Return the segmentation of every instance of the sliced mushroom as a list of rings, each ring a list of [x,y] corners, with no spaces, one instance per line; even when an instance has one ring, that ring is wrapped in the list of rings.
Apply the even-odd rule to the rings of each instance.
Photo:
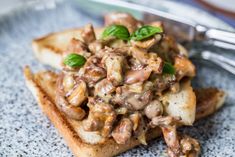
[[[131,94],[131,93],[126,86],[121,86],[116,88],[116,92],[115,96],[110,100],[114,103],[112,104],[117,104],[123,107],[130,109],[131,107],[130,108],[128,104],[127,107],[125,101],[126,101],[126,97],[130,94]]]
[[[140,110],[144,109],[147,104],[151,101],[152,97],[152,92],[150,91],[146,91],[140,94],[137,94],[133,93],[129,94],[125,99],[125,104],[126,102],[129,106],[130,105],[131,108],[129,109],[132,109],[136,111],[136,110]]]
[[[146,104],[147,104],[151,101],[152,97],[152,91],[151,93],[152,84],[147,81],[143,84],[140,85],[144,87],[136,87],[141,89],[134,90],[134,86],[130,87],[132,85],[127,85],[121,86],[116,88],[116,95],[112,98],[112,102],[115,104],[119,104],[119,105],[127,108],[130,110],[134,111],[139,110],[144,108]]]
[[[154,86],[153,82],[149,81],[145,81],[143,85],[143,91],[151,90],[152,91]]]
[[[131,44],[140,48],[147,49],[148,49],[153,46],[156,42],[156,39],[155,38],[151,38],[143,41],[137,41],[131,40]]]
[[[128,91],[136,93],[142,93],[144,89],[144,87],[143,82],[136,82],[138,83],[134,83],[129,85],[124,85],[124,89],[125,87]]]
[[[79,77],[83,78],[84,81],[87,82],[89,87],[94,87],[95,83],[96,83],[100,80],[104,78],[106,75],[106,71],[105,69],[101,67],[100,59],[95,56],[93,56],[89,58],[83,67],[83,68],[80,69],[79,74],[78,72]]]
[[[160,93],[165,90],[167,89],[176,82],[176,78],[175,75],[167,74],[161,75],[157,74],[156,76],[155,74],[151,76],[151,79],[153,83],[154,87],[155,90],[159,93]]]
[[[163,69],[163,60],[159,57],[158,56],[156,53],[148,53],[149,57],[148,61],[147,62],[148,66],[152,69],[153,72],[157,74],[161,74]]]
[[[89,24],[85,26],[81,34],[82,37],[86,44],[88,44],[96,40],[96,38],[93,26],[90,24]]]
[[[133,131],[136,131],[138,127],[142,116],[139,112],[134,112],[136,113],[131,114],[129,117],[133,124]]]
[[[124,56],[115,54],[108,54],[103,58],[102,63],[103,61],[105,65],[107,70],[107,79],[112,82],[115,86],[120,85],[123,81],[123,68],[124,60]]]
[[[184,76],[193,77],[194,77],[196,73],[195,68],[195,67],[191,61],[187,58],[182,56],[176,56],[175,59],[174,67],[175,67],[177,74],[177,79],[179,80],[183,78]]]
[[[80,107],[75,106],[68,104],[70,103],[66,100],[65,93],[63,87],[63,79],[64,75],[62,74],[61,74],[58,79],[56,85],[57,85],[56,96],[56,104],[61,111],[63,112],[69,117],[76,120],[82,120],[85,116],[86,114],[84,110]]]
[[[166,143],[168,147],[168,155],[171,157],[176,157],[180,155],[180,145],[176,129],[177,121],[178,120],[174,118],[169,116],[165,117],[161,116],[157,116],[159,117],[154,117],[150,123],[150,126],[155,127],[160,127],[163,133],[164,138]],[[172,154],[176,156],[172,156],[169,154]]]
[[[90,131],[100,131],[102,136],[105,137],[109,136],[110,133],[112,129],[114,123],[116,119],[116,114],[114,109],[112,106],[112,105],[102,102],[95,101],[92,99],[93,100],[89,100],[89,104],[88,104],[90,111],[87,119],[83,121],[83,126],[85,130]]]
[[[161,129],[163,133],[164,139],[168,147],[167,150],[167,154],[168,152],[169,157],[177,157],[181,155],[181,150],[179,141],[176,129],[176,128],[175,124],[174,126],[167,126],[161,127]]]
[[[132,56],[131,55],[130,47],[127,45],[124,46],[124,45],[120,47],[112,47],[115,53],[120,54],[126,57],[128,56]]]
[[[88,53],[87,45],[85,43],[78,39],[74,38],[72,38],[68,46],[66,52],[65,50],[65,55],[73,53],[76,53],[81,55],[87,58],[88,57],[90,57],[90,53]]]
[[[167,126],[171,126],[175,125],[179,123],[179,118],[177,118],[169,116],[159,116],[152,118],[152,119],[150,123],[150,126],[154,128],[154,127],[159,126],[163,127]]]
[[[132,134],[133,124],[131,120],[127,118],[122,118],[124,119],[121,119],[119,123],[114,129],[112,132],[112,136],[117,143],[120,144],[126,144],[131,137]]]
[[[131,47],[130,49],[132,53],[132,56],[138,60],[143,64],[148,64],[149,55],[148,54],[146,50],[144,49],[139,48],[134,46],[135,47]]]
[[[128,62],[130,66],[131,67],[127,69],[134,70],[139,70],[144,68],[146,66],[144,65],[140,62],[140,61],[135,58],[133,58],[133,57],[129,59]]]
[[[156,52],[164,61],[173,62],[174,60],[174,56],[179,54],[180,53],[178,47],[177,43],[175,41],[171,36],[163,35],[159,43],[160,44],[153,45],[150,49],[149,51],[154,52]]]
[[[128,109],[125,107],[121,107],[116,109],[115,110],[118,115],[124,115],[128,113]]]
[[[136,29],[142,25],[140,21],[136,20],[133,16],[127,13],[112,13],[105,15],[104,19],[106,27],[108,25],[118,24],[116,25],[123,25],[127,27],[130,33],[134,32]]]
[[[163,64],[163,60],[155,53],[148,53],[146,50],[135,47],[133,47],[131,48],[132,54],[132,56],[138,60],[143,64],[148,65],[152,70],[154,72],[158,74],[162,73]]]
[[[142,93],[146,91],[151,90],[153,86],[153,83],[150,81],[146,81],[144,82],[139,82],[128,85],[125,84],[125,85],[120,88],[124,88],[122,89],[127,90],[130,92],[137,93]]]
[[[134,137],[138,137],[137,138],[141,144],[146,145],[147,145],[146,136],[146,132],[147,134],[148,127],[142,115],[140,115],[140,118],[138,122],[138,127],[134,131],[133,135],[134,133]]]
[[[78,107],[70,105],[63,95],[61,93],[57,92],[56,95],[56,104],[61,111],[63,112],[69,117],[76,120],[81,120],[85,117],[86,113],[81,107]]]
[[[90,51],[94,54],[98,53],[100,50],[104,48],[104,45],[102,40],[97,40],[89,44],[89,46],[88,46]]]
[[[104,79],[102,80],[95,85],[95,90],[94,95],[97,96],[101,97],[102,98],[107,96],[113,92],[114,92],[116,88],[115,87],[108,79]]]
[[[178,93],[180,90],[180,84],[177,82],[175,83],[172,85],[171,85],[170,89],[172,92],[173,93]]]
[[[115,41],[116,39],[117,38],[110,36],[112,37],[108,37],[104,39],[99,39],[94,41],[90,43],[89,44],[88,46],[90,51],[94,54],[95,54],[99,57],[101,58],[102,56],[99,54],[101,50],[105,48],[105,46],[106,46]]]
[[[176,131],[177,126],[179,123],[179,119],[174,118],[169,116],[165,117],[159,116],[158,117],[154,117],[150,123],[150,126],[155,127],[160,127],[163,133],[164,138],[166,143],[168,147],[168,153],[169,157],[176,157],[180,156],[193,157],[198,157],[198,156],[200,152],[200,147],[198,142],[194,139],[190,137],[186,136],[181,136],[177,134],[177,129]]]
[[[198,157],[200,154],[200,145],[197,140],[186,135],[182,135],[184,136],[181,136],[180,144],[183,155],[184,154],[188,157]]]
[[[116,54],[115,53],[114,49],[107,46],[104,46],[104,48],[100,50],[95,54],[97,57],[102,59],[102,58],[108,54],[112,53]]]
[[[145,106],[144,112],[146,116],[150,119],[154,118],[155,117],[159,116],[163,114],[163,107],[160,101],[156,100],[151,101],[146,107]]]
[[[73,75],[71,74],[66,74],[65,76],[64,74],[62,85],[63,85],[63,89],[65,93],[69,93],[74,87],[76,83],[76,82]]]
[[[78,80],[73,90],[67,98],[68,102],[72,105],[75,106],[79,106],[86,100],[88,96],[88,92],[86,84],[83,80],[79,80],[79,82]]]
[[[137,41],[131,40],[131,44],[134,46],[145,49],[147,49],[147,50],[157,43],[161,40],[162,36],[161,34],[156,34],[156,35],[148,39],[141,41]]]
[[[126,72],[125,79],[125,83],[127,84],[131,84],[139,82],[143,82],[148,79],[152,71],[153,70],[148,67],[145,67],[145,68],[138,70],[130,70]]]

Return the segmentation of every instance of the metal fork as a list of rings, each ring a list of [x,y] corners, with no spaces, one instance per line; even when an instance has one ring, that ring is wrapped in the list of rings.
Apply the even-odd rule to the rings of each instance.
[[[79,4],[80,8],[84,11],[88,11],[87,13],[96,17],[101,17],[107,13],[112,12],[123,11],[131,13],[137,15],[139,15],[140,19],[147,23],[156,20],[160,20],[164,22],[165,29],[167,33],[173,35],[180,42],[187,43],[193,45],[195,42],[208,43],[211,45],[227,49],[233,49],[235,52],[235,32],[230,32],[213,28],[209,28],[201,25],[192,21],[161,11],[157,10],[153,8],[141,5],[123,1],[101,0],[92,0],[88,1],[80,0],[76,0]],[[218,54],[213,53],[211,50],[204,50],[200,52],[197,50],[193,51],[190,51],[190,57],[195,57],[206,60],[212,62],[235,75],[235,62],[231,59]]]

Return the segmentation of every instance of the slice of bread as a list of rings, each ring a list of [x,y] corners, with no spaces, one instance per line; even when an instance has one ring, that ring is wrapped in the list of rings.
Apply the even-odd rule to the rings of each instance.
[[[71,29],[55,33],[51,33],[43,37],[33,40],[32,45],[35,55],[39,61],[43,63],[51,66],[58,69],[62,69],[62,64],[61,66],[62,61],[62,57],[63,53],[67,48],[67,46],[72,38],[76,38],[82,40],[81,35],[81,33],[82,29],[78,28],[74,29]],[[96,37],[98,37],[99,38],[102,32],[103,28],[96,28],[95,31]]]
[[[99,137],[93,134],[92,138],[88,133],[81,131],[79,122],[69,119],[61,112],[58,109],[55,104],[55,84],[57,77],[55,73],[47,71],[48,72],[41,72],[33,75],[28,67],[24,69],[24,73],[27,87],[29,88],[36,99],[39,105],[42,110],[48,117],[56,128],[57,128],[59,132],[64,138],[70,148],[73,152],[75,156],[80,157],[110,157],[119,154],[136,146],[140,144],[139,141],[133,138],[128,143],[124,145],[120,145],[116,143],[113,139],[109,139],[100,144],[92,144],[86,143],[94,140],[98,140]],[[158,137],[161,133],[159,129],[155,129],[148,133],[147,138],[149,140]],[[88,140],[85,143],[84,139]]]
[[[96,132],[87,132],[82,129],[80,122],[67,118],[63,113],[59,111],[55,104],[55,86],[57,77],[56,73],[48,71],[32,74],[28,66],[24,70],[25,80],[26,78],[26,84],[36,99],[40,107],[43,111],[48,117],[59,132],[64,138],[70,148],[73,152],[75,156],[80,157],[110,157],[119,154],[132,148],[140,144],[140,142],[133,138],[125,145],[120,145],[115,142],[112,138],[104,141]],[[214,96],[209,97],[214,99],[214,101],[204,98],[197,102],[200,102],[199,106],[203,106],[209,101],[211,102],[211,106],[218,106],[214,108],[216,109],[223,104],[224,98],[224,93],[218,90],[212,93]],[[147,135],[147,139],[148,141],[157,137],[161,134],[160,128],[157,128],[149,131]],[[195,117],[202,118],[208,115],[206,114],[211,114],[216,111],[214,110],[211,112],[204,112],[204,114]],[[184,89],[190,89],[190,84],[183,84]],[[197,94],[203,93],[206,90],[198,90]],[[99,144],[93,144],[97,142]]]
[[[208,88],[204,89],[195,89],[194,91],[196,95],[197,106],[196,109],[196,119],[200,119],[204,117],[212,114],[216,111],[223,106],[226,97],[226,93],[223,91],[216,88]]]

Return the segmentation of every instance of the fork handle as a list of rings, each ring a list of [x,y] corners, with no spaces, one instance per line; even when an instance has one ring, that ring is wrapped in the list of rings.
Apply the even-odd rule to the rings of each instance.
[[[209,39],[210,39],[223,42],[235,45],[235,32],[230,32],[222,30],[210,28],[211,29],[208,29],[205,33],[206,38]]]
[[[235,75],[235,62],[231,59],[225,57],[214,53],[209,51],[203,51],[200,56],[202,56],[200,57],[211,62],[221,67],[226,70]]]
[[[196,39],[199,40],[205,40],[209,43],[215,45],[215,46],[227,49],[231,49],[235,50],[235,32],[233,32],[217,29],[213,28],[209,28],[205,26],[199,25],[197,25],[196,28],[197,36],[196,34]]]

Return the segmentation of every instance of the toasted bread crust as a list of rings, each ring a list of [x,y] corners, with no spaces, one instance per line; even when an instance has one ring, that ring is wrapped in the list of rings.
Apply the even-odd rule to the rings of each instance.
[[[224,103],[226,97],[226,93],[223,91],[219,90],[216,88],[208,88],[204,89],[198,89],[194,90],[194,91],[196,95],[197,106],[196,109],[196,119],[200,119],[204,117],[212,114],[217,110],[222,107],[222,106]]]

